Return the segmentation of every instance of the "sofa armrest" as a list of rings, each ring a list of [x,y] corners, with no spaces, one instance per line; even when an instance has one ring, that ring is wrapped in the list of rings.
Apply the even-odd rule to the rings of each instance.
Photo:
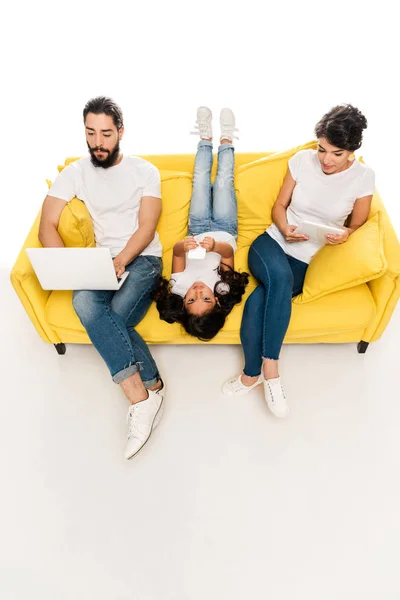
[[[374,320],[364,332],[362,339],[367,342],[375,341],[380,338],[389,322],[400,296],[400,276],[393,276],[392,272],[387,272],[381,277],[371,281],[367,284],[372,295],[376,306],[376,312]]]
[[[42,247],[38,235],[40,219],[40,213],[39,213],[18,257],[12,269],[10,276],[11,282],[22,304],[36,329],[43,340],[49,343],[60,343],[61,341],[48,324],[46,320],[45,313],[46,305],[51,292],[43,290],[36,276],[25,250],[27,248]]]
[[[370,218],[380,211],[381,215],[381,225],[383,229],[383,240],[384,252],[387,263],[387,267],[386,274],[390,275],[394,279],[400,275],[400,244],[397,236],[384,205],[378,192],[376,191],[373,197],[371,211],[369,217]]]

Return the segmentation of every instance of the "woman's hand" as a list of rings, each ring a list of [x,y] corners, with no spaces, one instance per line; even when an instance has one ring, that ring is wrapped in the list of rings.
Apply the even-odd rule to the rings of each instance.
[[[306,241],[309,239],[307,235],[301,234],[296,234],[295,231],[297,227],[298,226],[292,225],[286,225],[286,226],[281,232],[285,238],[287,242],[291,243],[296,242]]]
[[[196,248],[198,245],[193,236],[188,236],[184,238],[183,243],[183,248],[185,253],[192,249]]]
[[[215,241],[213,237],[207,236],[200,242],[200,246],[201,246],[206,249],[206,252],[209,252],[213,250],[215,245]]]
[[[327,234],[325,237],[328,245],[338,245],[343,243],[346,242],[352,232],[351,228],[347,228],[344,228],[343,234],[337,235]]]

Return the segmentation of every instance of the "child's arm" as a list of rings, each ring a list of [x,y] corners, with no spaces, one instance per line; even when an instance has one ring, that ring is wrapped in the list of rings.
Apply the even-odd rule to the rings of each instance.
[[[180,273],[184,271],[186,264],[186,260],[185,255],[189,250],[198,246],[197,242],[196,242],[192,236],[187,236],[185,239],[180,241],[175,244],[173,249],[172,268],[172,273]]]
[[[206,236],[199,244],[206,249],[206,252],[215,252],[221,255],[225,263],[226,261],[225,259],[233,258],[234,252],[232,247],[230,243],[225,242],[215,241],[215,239],[210,236]]]
[[[222,258],[220,265],[220,269],[224,270],[228,270],[228,266],[229,267],[233,270],[234,270],[234,256],[232,252],[232,256],[228,258]]]

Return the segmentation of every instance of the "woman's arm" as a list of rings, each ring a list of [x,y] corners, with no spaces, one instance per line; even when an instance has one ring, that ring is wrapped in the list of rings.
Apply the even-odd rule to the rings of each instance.
[[[284,236],[284,231],[288,224],[286,211],[291,201],[292,194],[296,183],[291,174],[289,168],[285,177],[280,191],[277,200],[276,200],[272,210],[272,217],[275,224]]]
[[[341,235],[326,235],[327,244],[336,245],[346,242],[350,235],[359,228],[367,221],[370,210],[372,199],[372,195],[371,195],[356,199],[350,218],[349,226],[344,228],[344,233]]]
[[[372,194],[358,199],[356,201],[352,212],[348,229],[350,229],[350,233],[353,233],[357,229],[364,225],[368,218],[371,206],[372,200]]]
[[[304,235],[295,233],[296,226],[288,225],[287,218],[287,209],[291,201],[292,195],[296,182],[293,178],[289,169],[285,177],[277,199],[272,210],[272,217],[273,221],[279,230],[288,242],[294,242],[305,241],[309,238]]]

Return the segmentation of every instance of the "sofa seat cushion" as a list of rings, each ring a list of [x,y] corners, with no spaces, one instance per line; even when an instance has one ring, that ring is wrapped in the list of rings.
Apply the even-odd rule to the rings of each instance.
[[[300,344],[302,339],[365,329],[373,320],[375,313],[375,303],[366,283],[355,287],[324,296],[317,300],[303,304],[293,304],[292,317],[287,335],[287,340],[292,342],[297,340]],[[46,317],[51,327],[64,342],[88,343],[89,339],[72,306],[72,292],[66,291],[55,291],[50,294],[46,307]],[[169,324],[160,320],[154,302],[145,317],[138,326],[137,330],[148,343],[161,344],[169,343],[176,344],[184,344],[203,343],[187,335],[178,324]],[[240,343],[239,333],[243,308],[243,303],[234,308],[228,317],[224,329],[209,343],[222,344],[236,344]],[[247,291],[246,296],[255,288],[252,284]]]

